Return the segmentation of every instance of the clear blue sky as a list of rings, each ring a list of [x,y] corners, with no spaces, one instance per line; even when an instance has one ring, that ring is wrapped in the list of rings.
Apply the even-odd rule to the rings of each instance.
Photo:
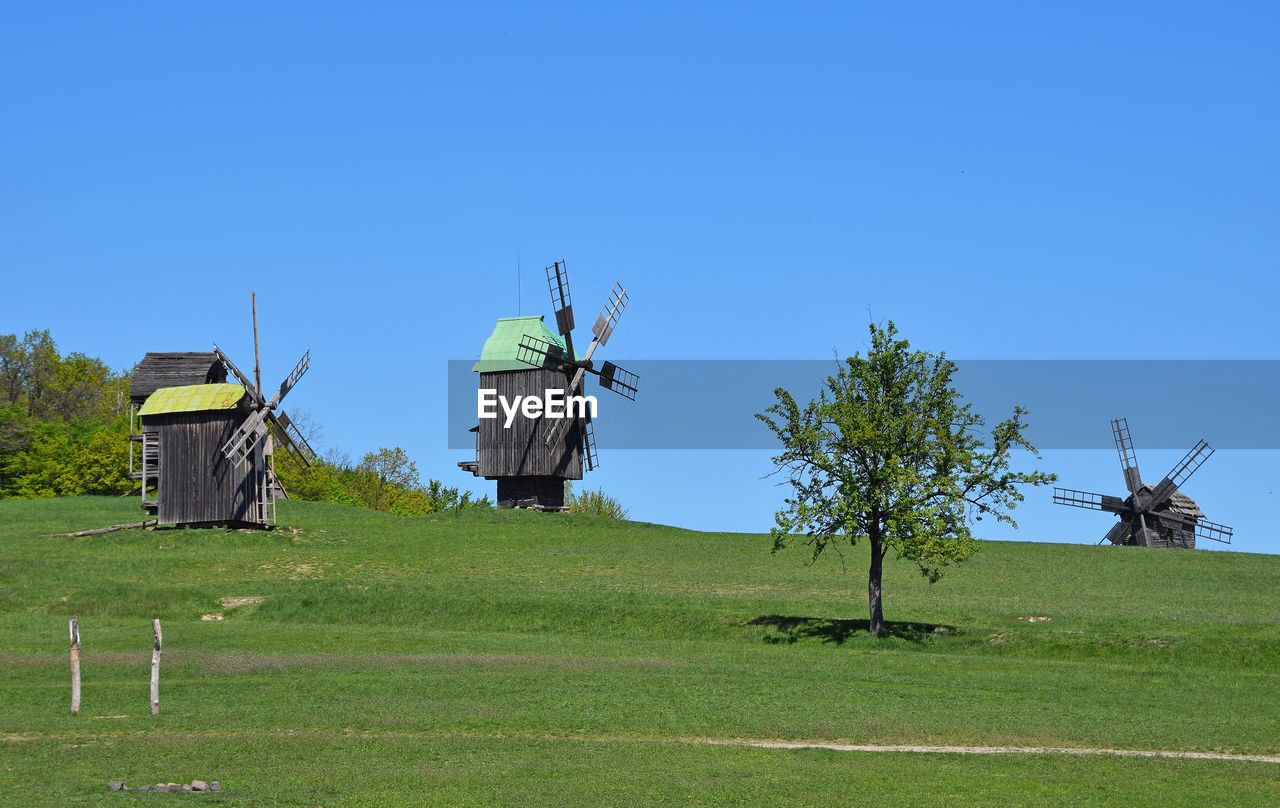
[[[309,3],[188,6],[13,5],[0,26],[0,333],[49,328],[63,352],[80,351],[127,369],[149,350],[204,350],[215,340],[244,366],[253,362],[248,293],[258,293],[266,378],[275,383],[310,346],[314,366],[286,404],[325,425],[325,444],[359,456],[380,446],[404,446],[424,475],[490,492],[493,485],[459,473],[445,436],[446,360],[476,358],[497,316],[549,312],[541,267],[567,258],[579,311],[591,314],[617,279],[633,298],[605,358],[818,359],[863,348],[867,318],[893,319],[914,345],[965,359],[1277,359],[1277,260],[1280,255],[1280,14],[1273,3],[859,3],[531,4]],[[586,480],[629,504],[634,518],[704,529],[767,530],[783,493],[764,480],[769,453],[611,451],[604,417],[599,426],[603,468]],[[1277,553],[1277,451],[1219,451],[1187,486],[1210,518],[1237,527],[1236,550]],[[1051,506],[1042,488],[1017,512],[1022,530],[987,532],[990,537],[1096,542],[1111,523],[1107,516]],[[1113,451],[1050,451],[1042,465],[1069,486],[1118,494],[1123,485]],[[1142,412],[1127,412],[1149,477],[1173,465],[1182,451],[1143,451]]]

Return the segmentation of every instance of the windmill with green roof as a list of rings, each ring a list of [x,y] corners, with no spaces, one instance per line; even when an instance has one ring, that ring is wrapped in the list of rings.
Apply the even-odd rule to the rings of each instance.
[[[592,329],[594,339],[580,359],[573,348],[574,318],[565,262],[560,261],[546,268],[558,333],[549,330],[542,315],[499,319],[472,371],[480,373],[480,424],[476,427],[477,459],[458,463],[463,470],[497,482],[498,507],[529,507],[544,510],[561,510],[564,506],[564,485],[567,480],[579,480],[598,465],[590,407],[573,403],[595,397],[583,396],[586,373],[597,375],[600,386],[634,401],[639,377],[606,360],[597,370],[591,356],[607,342],[629,300],[625,289],[616,283]],[[514,411],[504,408],[532,397],[540,406]],[[485,402],[507,402],[491,408],[491,415],[483,415]],[[555,399],[566,403],[562,411],[546,405]]]

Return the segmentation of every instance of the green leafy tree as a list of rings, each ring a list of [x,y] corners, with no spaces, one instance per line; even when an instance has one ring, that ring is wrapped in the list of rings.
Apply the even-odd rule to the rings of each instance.
[[[11,491],[16,472],[14,468],[16,456],[28,447],[31,425],[31,420],[27,415],[24,407],[15,403],[0,405],[0,496],[5,496]]]
[[[93,430],[77,447],[74,457],[80,493],[110,495],[123,495],[134,489],[134,484],[128,479],[129,453],[129,417],[126,411],[108,425]]]
[[[32,405],[34,416],[49,419],[55,418],[70,419],[83,418],[112,419],[127,409],[127,378],[112,372],[101,360],[78,353],[72,353],[54,363],[46,371],[40,396]]]
[[[357,469],[360,476],[359,495],[365,506],[375,510],[391,511],[396,501],[404,491],[415,488],[419,485],[420,477],[415,464],[401,447],[387,448],[381,447],[375,452],[366,454]]]
[[[84,494],[115,495],[127,493],[132,486],[128,478],[128,415],[124,414],[106,426],[90,419],[48,422],[31,425],[25,430],[23,448],[0,458],[0,494],[22,498],[38,498]]]
[[[449,509],[493,506],[488,496],[473,500],[471,493],[432,479],[422,486],[416,466],[402,447],[383,448],[365,455],[359,466],[352,466],[349,456],[331,451],[325,459],[304,467],[288,452],[278,450],[275,455],[275,468],[292,498],[357,506],[405,516],[423,516]]]
[[[1041,459],[1024,435],[1026,411],[1016,406],[1012,417],[993,427],[986,444],[980,434],[985,422],[951,385],[956,365],[941,355],[912,350],[891,321],[886,328],[871,324],[871,343],[866,355],[846,358],[816,399],[802,408],[784,388],[775,389],[777,403],[757,415],[779,438],[784,450],[772,460],[791,490],[771,532],[775,554],[801,535],[812,548],[814,561],[826,549],[867,540],[870,551],[868,590],[870,635],[879,636],[885,631],[881,581],[883,559],[891,548],[901,558],[915,562],[931,583],[937,581],[949,565],[966,560],[977,548],[966,517],[988,517],[1017,526],[1009,514],[1023,498],[1017,486],[1050,484],[1057,476],[1036,471],[1021,473],[1008,470],[1013,450],[1021,448]]]
[[[0,335],[0,401],[14,405],[25,404],[25,395],[29,361],[25,348],[18,340],[16,334]]]
[[[128,419],[125,413],[128,375],[115,373],[99,360],[76,352],[62,358],[48,330],[30,331],[19,340],[16,334],[0,335],[0,496],[41,497],[77,494],[116,494],[128,491]]]

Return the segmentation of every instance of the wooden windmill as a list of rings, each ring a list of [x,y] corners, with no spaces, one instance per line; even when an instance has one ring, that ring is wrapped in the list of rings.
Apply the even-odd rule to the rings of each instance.
[[[616,283],[592,327],[593,339],[581,358],[575,353],[572,334],[575,324],[565,262],[559,261],[546,269],[558,334],[549,331],[541,316],[499,319],[472,371],[480,372],[480,391],[494,391],[495,397],[514,402],[518,397],[542,397],[554,389],[566,400],[583,396],[585,373],[597,375],[600,386],[634,401],[639,377],[606,360],[597,370],[591,357],[607,343],[629,299],[625,289]],[[578,480],[598,466],[590,409],[580,408],[569,417],[551,417],[544,413],[530,418],[519,412],[508,426],[503,418],[482,419],[476,429],[477,459],[457,464],[466,472],[497,481],[498,507],[528,507],[546,510],[563,510],[565,480]]]
[[[138,420],[132,440],[141,444],[140,467],[134,472],[131,450],[131,476],[141,481],[142,508],[156,517],[158,525],[224,524],[265,527],[275,523],[275,498],[285,494],[272,469],[273,437],[308,466],[316,455],[284,413],[274,411],[310,365],[308,350],[270,400],[215,345],[213,353],[147,354],[134,370],[131,392]],[[229,370],[241,384],[225,382]],[[255,380],[261,376],[255,363]]]
[[[1053,499],[1055,503],[1117,514],[1121,520],[1109,530],[1102,540],[1121,545],[1194,549],[1197,537],[1230,544],[1232,528],[1205,520],[1203,513],[1193,500],[1178,490],[1214,451],[1203,439],[1154,487],[1141,481],[1130,432],[1125,417],[1112,421],[1113,436],[1120,457],[1125,483],[1130,495],[1124,498],[1055,487]]]

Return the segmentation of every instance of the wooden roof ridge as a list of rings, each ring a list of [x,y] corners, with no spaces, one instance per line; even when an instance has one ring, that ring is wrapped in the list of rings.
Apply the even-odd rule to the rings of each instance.
[[[1174,491],[1170,497],[1168,510],[1183,515],[1199,518],[1204,517],[1204,514],[1197,504],[1188,496],[1179,491]]]
[[[226,381],[226,370],[213,351],[205,352],[148,352],[140,362],[133,368],[129,393],[131,401],[139,405],[158,389],[208,383],[221,383]]]

